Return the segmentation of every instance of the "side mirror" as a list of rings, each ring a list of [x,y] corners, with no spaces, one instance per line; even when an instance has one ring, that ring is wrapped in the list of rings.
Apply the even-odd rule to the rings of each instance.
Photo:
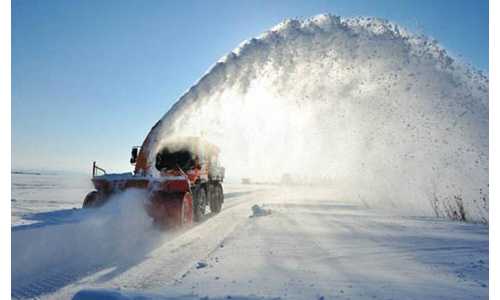
[[[131,156],[130,163],[133,164],[137,161],[138,151],[139,147],[133,147],[131,152]]]

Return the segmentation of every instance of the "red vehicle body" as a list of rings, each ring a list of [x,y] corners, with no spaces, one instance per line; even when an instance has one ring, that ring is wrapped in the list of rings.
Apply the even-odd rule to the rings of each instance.
[[[221,209],[224,199],[223,194],[222,183],[224,176],[224,168],[220,166],[218,161],[219,149],[215,146],[197,137],[190,137],[171,139],[153,153],[149,143],[151,132],[144,142],[142,147],[133,147],[131,163],[136,165],[133,173],[115,174],[108,174],[94,163],[92,181],[96,190],[89,193],[86,197],[83,204],[83,208],[98,207],[110,200],[112,195],[133,188],[143,189],[147,191],[148,197],[144,204],[147,213],[153,218],[154,222],[162,227],[173,227],[201,220],[206,213],[207,205],[213,213],[218,213]],[[104,175],[96,175],[100,171]]]

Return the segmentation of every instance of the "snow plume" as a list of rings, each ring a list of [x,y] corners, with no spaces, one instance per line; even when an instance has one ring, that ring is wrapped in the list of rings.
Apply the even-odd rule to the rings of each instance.
[[[330,15],[321,15],[304,21],[288,20],[259,36],[245,42],[214,65],[209,72],[187,91],[162,119],[153,132],[152,149],[159,149],[163,139],[174,136],[201,136],[220,146],[227,175],[234,177],[248,177],[254,180],[279,180],[283,174],[293,178],[328,178],[332,184],[342,189],[353,199],[361,200],[367,205],[386,205],[420,214],[488,222],[488,77],[449,56],[434,40],[412,34],[397,25],[380,19],[366,18],[343,19]],[[154,162],[154,150],[149,159]]]
[[[48,225],[44,227],[32,229],[28,228],[16,231],[12,236],[12,268],[13,290],[36,281],[38,276],[47,276],[47,272],[52,272],[55,277],[70,278],[74,276],[85,275],[87,271],[92,271],[105,268],[116,268],[117,266],[134,265],[134,261],[139,261],[156,246],[162,241],[161,232],[152,229],[152,223],[142,206],[143,200],[146,196],[142,190],[130,190],[116,195],[105,206],[97,210],[92,209],[75,211],[73,220],[57,225]]]

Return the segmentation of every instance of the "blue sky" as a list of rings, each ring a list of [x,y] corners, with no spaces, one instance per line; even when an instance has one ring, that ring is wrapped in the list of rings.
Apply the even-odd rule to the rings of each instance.
[[[150,128],[193,83],[217,60],[244,40],[256,36],[286,18],[304,18],[322,13],[330,13],[342,16],[373,16],[389,19],[410,29],[434,37],[455,56],[483,71],[488,72],[488,0],[449,0],[319,1],[72,1],[12,0],[12,168],[82,171],[89,172],[93,159],[110,170],[121,171],[131,170],[128,162],[131,146],[140,145]]]

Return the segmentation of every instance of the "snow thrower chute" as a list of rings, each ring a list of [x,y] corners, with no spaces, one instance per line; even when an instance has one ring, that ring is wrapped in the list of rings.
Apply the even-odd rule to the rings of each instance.
[[[86,196],[82,208],[89,208],[101,206],[111,199],[112,195],[126,190],[130,188],[137,188],[147,190],[149,196],[144,205],[148,215],[152,217],[155,223],[163,227],[173,227],[201,220],[206,213],[208,205],[212,213],[218,213],[221,209],[224,200],[222,184],[224,176],[224,168],[220,166],[218,158],[219,148],[197,137],[187,137],[171,139],[164,143],[156,153],[151,153],[149,141],[153,132],[153,128],[141,147],[133,147],[130,162],[135,165],[134,173],[112,174],[107,174],[105,170],[97,166],[94,161],[92,179],[95,189]],[[154,161],[147,160],[154,156]],[[99,171],[105,174],[98,175]]]

